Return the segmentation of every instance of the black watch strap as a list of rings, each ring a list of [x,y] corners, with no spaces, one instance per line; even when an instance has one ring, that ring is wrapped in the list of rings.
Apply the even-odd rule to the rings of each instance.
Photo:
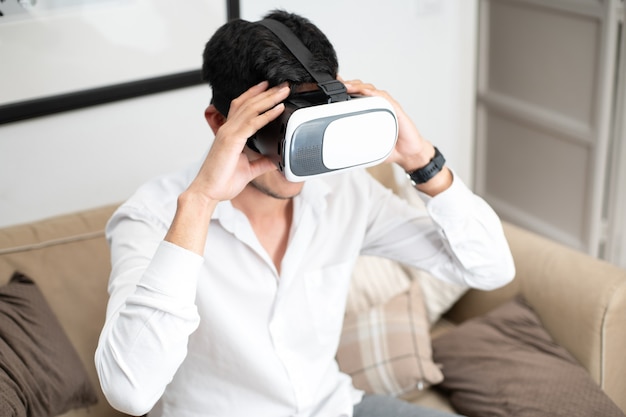
[[[434,147],[435,151],[435,155],[434,156],[427,165],[412,172],[407,172],[408,176],[414,185],[417,184],[423,184],[429,180],[442,170],[445,163],[445,159],[436,146]]]

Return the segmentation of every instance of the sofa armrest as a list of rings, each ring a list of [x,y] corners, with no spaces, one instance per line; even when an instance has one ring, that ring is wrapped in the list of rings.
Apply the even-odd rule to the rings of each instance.
[[[626,348],[626,270],[617,267],[513,225],[505,223],[504,228],[516,263],[516,276],[514,281],[505,287],[490,292],[470,290],[448,314],[453,321],[461,321],[482,314],[512,297],[518,292],[522,294],[537,313],[545,327],[557,343],[566,348],[589,372],[592,377],[600,386],[622,409],[626,409],[626,362],[622,359]]]

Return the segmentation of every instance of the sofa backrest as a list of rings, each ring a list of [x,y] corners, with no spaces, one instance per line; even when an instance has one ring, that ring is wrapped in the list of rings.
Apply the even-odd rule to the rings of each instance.
[[[114,417],[123,415],[111,409],[101,392],[94,364],[94,355],[100,331],[104,322],[106,305],[108,297],[106,289],[110,270],[109,249],[104,237],[104,226],[116,207],[111,206],[74,214],[61,216],[37,222],[0,229],[0,285],[7,283],[14,271],[19,271],[33,279],[44,295],[80,357],[99,396],[98,403],[92,407],[70,411],[63,417]]]

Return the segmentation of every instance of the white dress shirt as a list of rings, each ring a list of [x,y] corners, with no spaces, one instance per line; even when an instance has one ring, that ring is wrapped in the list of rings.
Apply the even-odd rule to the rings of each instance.
[[[513,279],[513,262],[497,216],[484,201],[472,193],[457,177],[449,189],[427,201],[423,212],[396,197],[362,170],[309,180],[294,201],[293,221],[280,275],[244,215],[228,202],[219,203],[212,217],[204,257],[163,241],[175,213],[177,197],[194,178],[197,167],[157,179],[145,185],[115,212],[106,229],[113,259],[106,320],[94,358],[103,390],[112,406],[130,414],[163,417],[209,417],[352,416],[353,408],[363,394],[352,387],[350,378],[340,372],[334,359],[339,339],[352,267],[360,254],[385,256],[426,270],[438,278],[487,290],[500,286]]]

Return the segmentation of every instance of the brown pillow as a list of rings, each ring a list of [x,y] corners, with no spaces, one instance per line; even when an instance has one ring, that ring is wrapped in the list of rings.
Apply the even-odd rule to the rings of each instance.
[[[82,362],[36,284],[29,278],[16,272],[8,284],[0,288],[0,416],[41,417],[60,415],[71,409],[92,405],[97,402],[97,396],[90,382]]]
[[[418,281],[414,282],[408,290],[392,298],[383,304],[366,311],[346,315],[344,322],[341,339],[337,354],[337,361],[341,370],[351,376],[355,387],[369,393],[385,394],[407,398],[411,398],[430,385],[440,382],[442,378],[441,370],[432,360],[428,321]]]
[[[520,296],[482,317],[469,321],[433,340],[433,355],[435,360],[443,365],[444,381],[438,386],[449,394],[450,401],[457,411],[468,416],[493,417],[503,416],[542,417],[625,417],[622,412],[592,379],[585,369],[562,347],[555,343],[542,325],[538,317]]]

